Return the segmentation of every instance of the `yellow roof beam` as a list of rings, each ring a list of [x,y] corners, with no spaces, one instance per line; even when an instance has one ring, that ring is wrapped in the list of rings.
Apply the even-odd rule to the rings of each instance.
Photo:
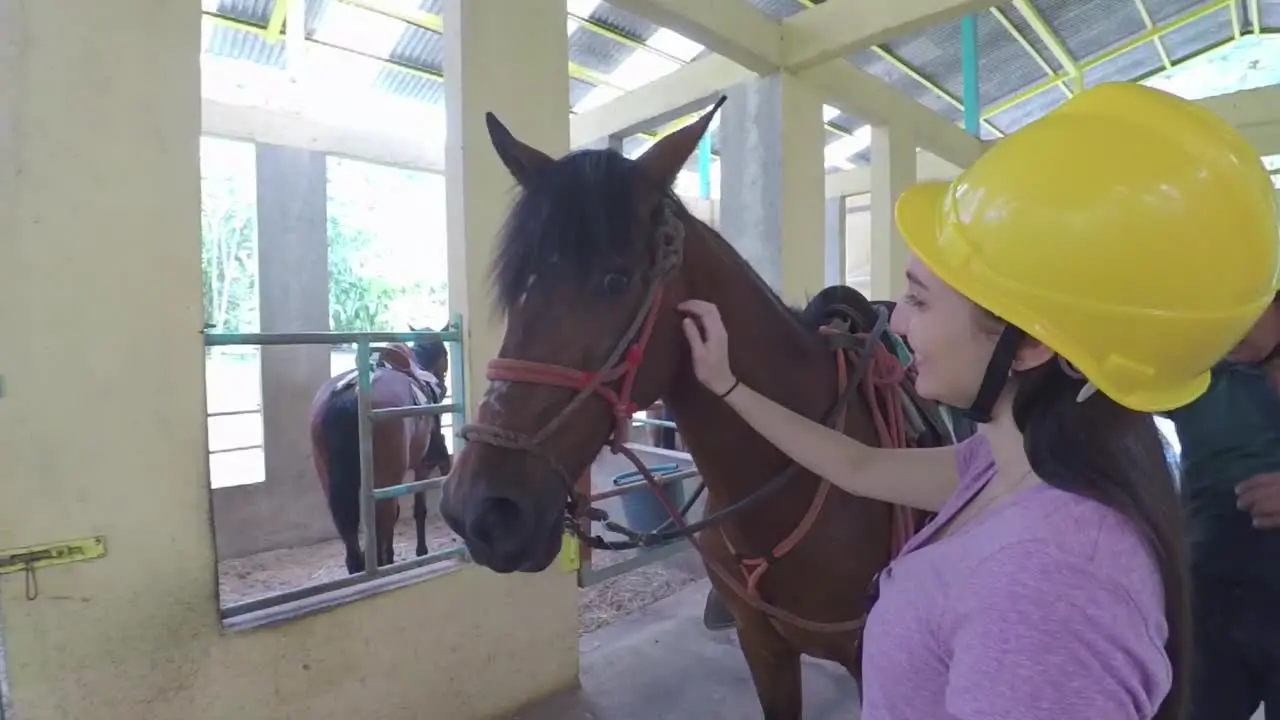
[[[1166,70],[1172,69],[1173,64],[1161,37],[1158,34],[1152,41],[1156,48],[1163,64]],[[1134,0],[1137,9],[1148,31],[1154,29],[1154,24],[1147,8],[1143,0]]]
[[[1014,6],[1049,49],[1066,71],[1070,82],[1075,91],[1083,90],[1083,71],[1077,62],[1038,11],[1029,0],[1014,0]]]

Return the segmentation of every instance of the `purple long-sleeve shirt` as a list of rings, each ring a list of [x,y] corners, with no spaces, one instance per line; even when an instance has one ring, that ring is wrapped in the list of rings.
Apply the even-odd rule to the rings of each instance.
[[[977,435],[956,448],[961,485],[933,522],[911,541],[882,577],[879,598],[865,628],[863,720],[1122,720],[1151,718],[1171,687],[1171,669],[1164,647],[1168,635],[1159,568],[1131,522],[1101,504],[1041,484],[1022,492],[935,544],[928,543],[930,533],[963,507],[995,474],[995,464],[985,437]]]

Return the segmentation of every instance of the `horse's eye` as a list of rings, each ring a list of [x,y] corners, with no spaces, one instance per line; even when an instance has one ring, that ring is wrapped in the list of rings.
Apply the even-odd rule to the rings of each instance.
[[[625,292],[629,284],[629,279],[626,275],[618,273],[610,273],[605,276],[603,280],[603,286],[606,293],[612,295],[617,295]]]

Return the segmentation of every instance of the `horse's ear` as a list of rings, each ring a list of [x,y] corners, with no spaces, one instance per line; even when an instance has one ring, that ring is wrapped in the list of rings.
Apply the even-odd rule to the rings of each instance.
[[[492,112],[486,112],[485,119],[492,144],[499,157],[515,180],[522,186],[526,187],[534,174],[541,168],[554,163],[553,159],[544,153],[518,140]]]
[[[727,98],[722,95],[707,113],[694,122],[666,135],[653,144],[637,161],[653,179],[661,183],[664,188],[671,186],[707,131],[712,120]]]

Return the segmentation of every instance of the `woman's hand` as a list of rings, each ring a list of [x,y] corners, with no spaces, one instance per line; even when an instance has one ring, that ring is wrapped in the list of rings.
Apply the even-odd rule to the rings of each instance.
[[[1250,513],[1255,527],[1261,529],[1280,529],[1280,473],[1263,473],[1235,486],[1238,497],[1238,507]]]
[[[686,300],[676,308],[687,315],[682,321],[682,327],[690,346],[693,366],[696,376],[709,390],[722,397],[733,390],[737,383],[729,364],[727,332],[716,306],[703,300]]]

